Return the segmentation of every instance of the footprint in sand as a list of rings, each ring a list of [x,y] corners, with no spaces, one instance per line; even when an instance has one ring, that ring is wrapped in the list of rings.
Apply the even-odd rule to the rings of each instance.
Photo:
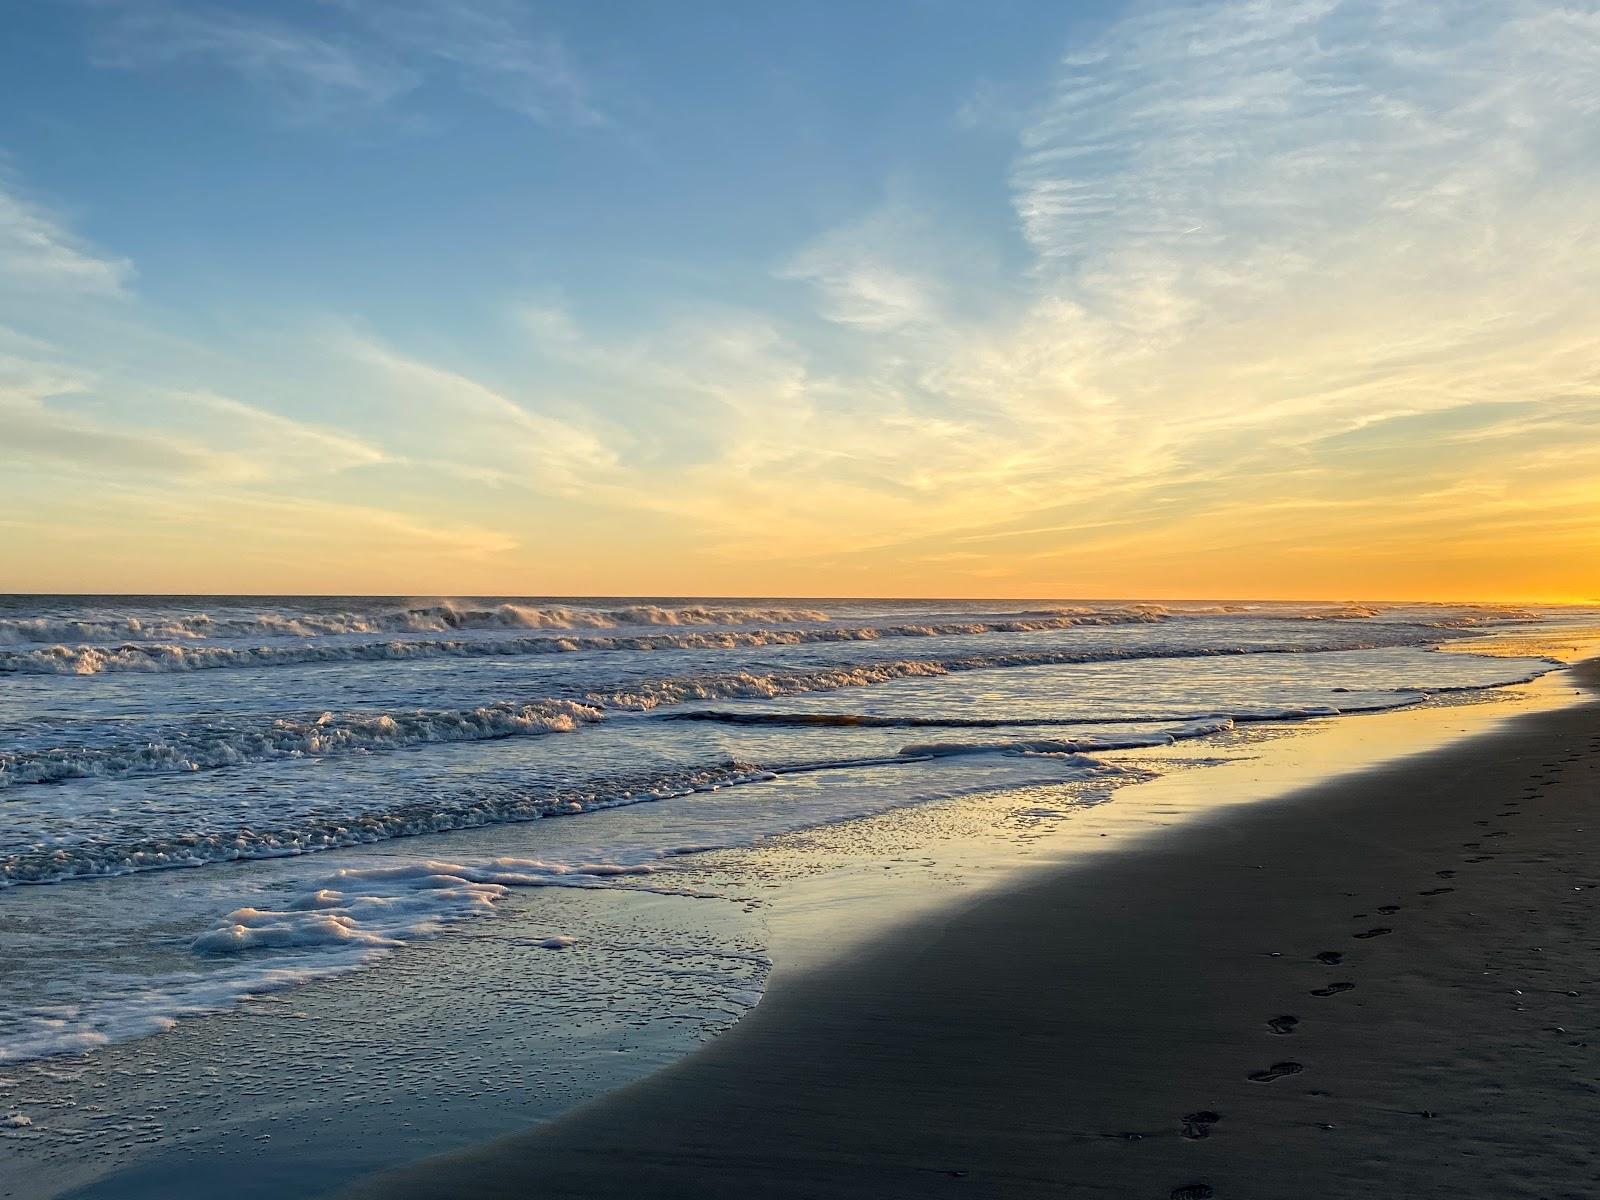
[[[1387,935],[1392,933],[1392,929],[1388,927],[1374,927],[1363,932],[1357,933],[1352,936],[1358,939],[1368,939]]]
[[[1321,997],[1326,997],[1341,993],[1355,988],[1355,983],[1348,981],[1338,981],[1321,988],[1313,990],[1310,995]]]
[[[1294,1028],[1298,1025],[1299,1019],[1293,1015],[1282,1015],[1269,1019],[1266,1023],[1272,1032],[1279,1035],[1287,1035],[1292,1033]]]
[[[1175,1188],[1171,1191],[1169,1200],[1211,1200],[1215,1195],[1215,1191],[1210,1185],[1203,1183],[1192,1183]]]
[[[1344,956],[1342,953],[1334,951],[1323,951],[1315,955],[1316,960],[1326,965],[1336,965],[1342,962]]]
[[[1440,870],[1435,872],[1436,877],[1447,879],[1454,877],[1458,872],[1452,869],[1448,869],[1446,870]]]
[[[1221,1115],[1208,1109],[1188,1114],[1183,1118],[1182,1137],[1191,1140],[1198,1140],[1208,1137],[1212,1126],[1221,1120]]]
[[[1247,1077],[1250,1081],[1266,1083],[1297,1074],[1303,1070],[1303,1066],[1297,1062],[1289,1060],[1272,1064],[1269,1068],[1249,1073]]]
[[[1440,887],[1419,892],[1419,895],[1426,897],[1432,896],[1436,896],[1453,892],[1455,889],[1451,887]]]
[[[1388,915],[1400,911],[1401,906],[1396,904],[1390,904],[1378,907],[1377,912],[1383,915]]]

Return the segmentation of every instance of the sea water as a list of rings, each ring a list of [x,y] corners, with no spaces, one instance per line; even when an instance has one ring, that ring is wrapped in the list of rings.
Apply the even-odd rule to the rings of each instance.
[[[1235,737],[1238,730],[1437,702],[1437,697],[1529,680],[1552,667],[1550,659],[1472,653],[1474,639],[1593,620],[1595,613],[1465,606],[979,602],[157,597],[0,597],[0,1068],[82,1069],[98,1052],[315,982],[357,987],[362,971],[417,944],[472,936],[517,898],[534,923],[515,953],[558,956],[600,941],[599,928],[657,898],[710,894],[696,859],[784,833],[907,806],[1012,788],[1052,784],[1104,799],[1152,769],[1128,759],[1138,749]],[[624,989],[632,1016],[697,1011],[710,1029],[758,1001],[767,962],[740,926],[710,924],[692,947],[641,936],[607,942],[655,951],[537,986],[576,1004],[586,987]],[[29,1134],[35,1119],[0,1092],[0,1117]],[[737,877],[711,890],[738,901]]]

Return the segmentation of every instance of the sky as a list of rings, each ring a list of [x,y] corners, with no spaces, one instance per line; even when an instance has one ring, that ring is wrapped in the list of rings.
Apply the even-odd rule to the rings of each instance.
[[[528,3],[509,0],[12,0],[0,39],[0,591],[1580,600],[1600,599],[1600,0],[1246,0],[1186,4],[924,0],[895,3]]]

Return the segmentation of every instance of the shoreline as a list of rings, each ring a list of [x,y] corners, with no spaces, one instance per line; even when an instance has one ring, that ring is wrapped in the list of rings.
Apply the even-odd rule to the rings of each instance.
[[[1118,843],[891,930],[835,960],[775,976],[761,1005],[735,1027],[676,1064],[526,1133],[380,1176],[344,1193],[350,1197],[864,1195],[1282,1196],[1316,1180],[1319,1194],[1584,1195],[1600,1164],[1585,1140],[1600,1103],[1592,1078],[1600,1032],[1582,997],[1600,986],[1591,904],[1600,862],[1583,831],[1600,822],[1600,706],[1592,695],[1578,704],[1513,716],[1484,734]],[[1600,681],[1593,659],[1571,673],[1587,689]]]

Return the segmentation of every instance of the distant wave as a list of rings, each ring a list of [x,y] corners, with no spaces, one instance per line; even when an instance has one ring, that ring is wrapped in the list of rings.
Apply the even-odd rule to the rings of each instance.
[[[1445,630],[1464,630],[1509,623],[1538,622],[1544,619],[1542,615],[1531,610],[1507,608],[1468,609],[1448,615],[1422,621],[1427,627]]]
[[[1398,615],[1394,609],[1364,605],[1341,605],[1332,607],[1315,607],[1284,612],[1264,611],[1256,615],[1303,621],[1345,621],[1372,620],[1380,617],[1424,628],[1443,630],[1466,630],[1499,624],[1543,621],[1543,615],[1530,609],[1489,605],[1416,606],[1420,611],[1403,611]],[[1441,615],[1430,615],[1435,608]]]
[[[828,613],[812,608],[773,606],[740,607],[697,604],[599,606],[502,603],[484,607],[448,600],[397,608],[327,612],[283,610],[243,612],[20,617],[0,618],[0,645],[96,646],[129,642],[184,643],[224,639],[307,639],[353,635],[425,635],[480,630],[577,630],[640,627],[786,625],[818,624],[830,620]],[[1484,605],[1426,606],[1312,605],[1298,608],[1275,605],[1171,605],[1130,603],[1097,605],[1064,605],[985,614],[934,614],[933,625],[1011,627],[1017,631],[1087,624],[1118,624],[1222,616],[1309,621],[1365,621],[1380,617],[1441,629],[1463,629],[1499,623],[1542,620],[1539,612],[1515,607]],[[1033,624],[1039,619],[1061,621],[1059,626]]]
[[[1383,610],[1374,607],[1361,605],[1343,605],[1323,608],[1311,608],[1286,612],[1281,615],[1282,619],[1313,621],[1332,621],[1369,620],[1379,616]]]
[[[634,626],[723,625],[822,622],[829,618],[815,609],[634,605],[607,609],[570,606],[540,607],[507,603],[488,608],[465,607],[450,601],[420,606],[376,612],[269,612],[214,617],[206,613],[167,617],[8,618],[0,621],[0,644],[186,640],[259,637],[307,638],[325,636],[394,632],[433,633],[475,629],[571,629]]]
[[[624,608],[538,607],[512,604],[476,609],[445,603],[371,613],[298,614],[266,612],[245,617],[213,617],[204,613],[168,618],[65,619],[21,618],[0,620],[0,652],[0,673],[79,676],[114,672],[156,673],[328,663],[406,661],[433,658],[503,657],[578,652],[727,649],[904,638],[1016,633],[1160,623],[1174,619],[1243,614],[1268,619],[1309,622],[1366,622],[1385,611],[1363,605],[1262,612],[1237,605],[1175,609],[1149,603],[1108,607],[1064,607],[881,624],[827,625],[828,614],[811,609],[629,606]],[[1466,606],[1439,614],[1412,613],[1394,622],[1419,629],[1469,631],[1497,624],[1541,619],[1537,613],[1519,609]],[[729,626],[674,633],[560,634],[564,630],[667,626]],[[487,633],[508,629],[546,631],[536,636],[439,638],[426,635],[450,632]],[[291,644],[229,645],[218,641],[266,638]],[[350,640],[354,635],[399,634],[381,641]]]
[[[512,638],[404,639],[359,642],[310,640],[292,644],[249,647],[133,642],[116,645],[57,645],[0,652],[0,673],[90,675],[112,672],[159,673],[212,669],[348,662],[406,661],[450,657],[504,657],[581,652],[732,649],[770,646],[872,641],[888,638],[970,636],[991,633],[1020,633],[1149,623],[1156,619],[1145,614],[1115,612],[1026,618],[825,627],[744,629],[632,635],[549,635]]]

